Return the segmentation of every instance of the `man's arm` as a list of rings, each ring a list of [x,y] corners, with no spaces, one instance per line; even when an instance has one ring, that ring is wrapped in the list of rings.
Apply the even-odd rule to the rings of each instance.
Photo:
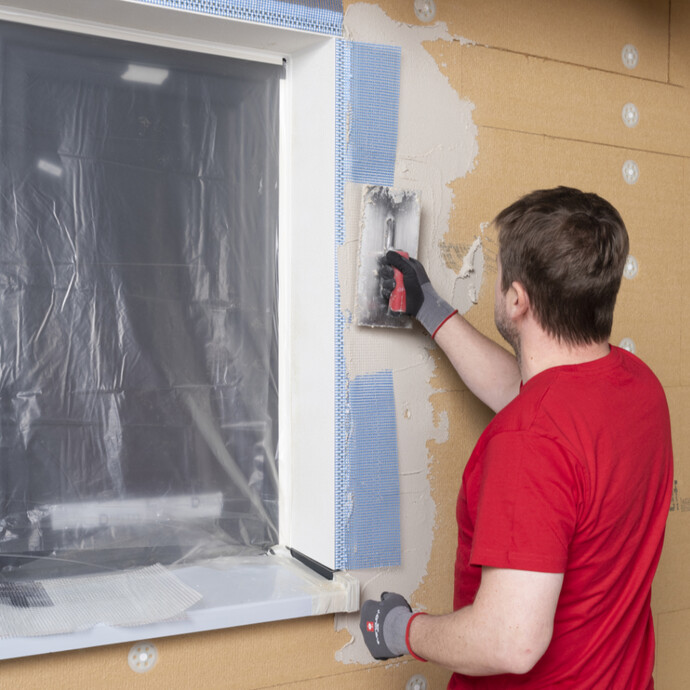
[[[477,330],[459,314],[455,314],[443,324],[439,328],[434,339],[443,350],[449,360],[471,392],[492,410],[498,412],[517,396],[520,386],[521,376],[516,357]]]
[[[496,412],[503,408],[518,394],[521,377],[516,357],[471,326],[456,310],[438,295],[431,284],[424,268],[417,260],[404,258],[396,252],[390,250],[385,257],[385,264],[382,270],[382,291],[386,297],[394,285],[391,266],[401,270],[407,299],[406,313],[416,317],[444,351],[452,364],[469,389],[483,402]],[[391,274],[386,277],[386,269]]]
[[[367,601],[362,608],[361,626],[368,648],[376,659],[384,659],[409,653],[465,675],[485,676],[506,673],[522,674],[528,672],[544,654],[551,640],[556,607],[563,580],[563,574],[546,573],[484,567],[482,571],[482,581],[474,603],[451,614],[440,616],[413,615],[406,601],[400,595],[385,593],[380,602]]]
[[[551,640],[556,607],[563,580],[563,574],[542,573],[507,569],[483,568],[481,585],[473,604],[445,616],[417,616],[412,621],[409,632],[409,647],[416,655],[462,674],[482,676],[503,673],[523,674],[529,671],[544,654]]]

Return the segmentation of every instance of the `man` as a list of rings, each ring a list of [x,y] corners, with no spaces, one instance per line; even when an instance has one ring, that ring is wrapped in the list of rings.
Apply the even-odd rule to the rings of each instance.
[[[362,606],[361,629],[374,658],[389,658],[408,653],[454,670],[448,688],[619,688],[629,690],[653,687],[654,638],[650,601],[652,580],[659,560],[672,489],[672,454],[668,409],[662,387],[650,370],[632,354],[609,345],[614,306],[628,252],[628,235],[619,213],[599,196],[563,187],[529,193],[495,218],[499,241],[498,274],[495,292],[495,326],[515,351],[515,357],[474,329],[436,294],[421,264],[390,251],[385,261],[402,272],[409,313],[415,315],[444,351],[470,389],[497,414],[481,436],[464,472],[457,508],[459,534],[455,571],[454,613],[440,616],[413,614],[402,596],[385,592],[380,602],[368,601]],[[382,272],[385,291],[390,290],[390,270]]]

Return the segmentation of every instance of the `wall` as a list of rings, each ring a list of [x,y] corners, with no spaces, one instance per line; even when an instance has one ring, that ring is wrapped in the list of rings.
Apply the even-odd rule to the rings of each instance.
[[[690,671],[690,580],[684,573],[690,565],[690,436],[683,424],[690,410],[690,302],[683,294],[690,280],[690,243],[685,239],[690,209],[690,1],[671,0],[437,0],[436,24],[424,27],[413,14],[413,0],[382,0],[377,4],[346,2],[345,32],[353,38],[403,46],[399,148],[396,184],[422,188],[424,209],[421,253],[440,292],[459,303],[472,323],[496,337],[492,316],[496,240],[486,222],[518,195],[538,187],[566,184],[601,193],[618,207],[626,221],[640,272],[622,285],[611,341],[633,338],[638,354],[652,366],[664,385],[671,407],[677,467],[677,489],[653,601],[658,636],[657,687],[663,690],[686,687]],[[128,645],[10,661],[0,664],[0,688],[301,688],[403,688],[412,675],[423,672],[433,689],[445,687],[448,672],[415,661],[367,665],[358,640],[350,641],[357,618],[323,617],[157,640],[160,660],[151,672],[136,676],[127,665]],[[345,334],[350,373],[390,366],[394,369],[401,463],[403,564],[401,569],[361,574],[365,596],[388,588],[403,590],[417,605],[433,612],[447,611],[451,600],[455,500],[463,464],[490,415],[468,392],[423,333],[358,332],[351,329]],[[339,256],[346,305],[355,269],[358,189],[347,189],[347,242]],[[622,124],[621,109],[630,101],[639,109],[639,124],[632,129]],[[637,48],[640,62],[632,71],[623,65],[620,52],[628,42]],[[621,168],[627,159],[637,161],[640,179],[632,186],[624,181]]]

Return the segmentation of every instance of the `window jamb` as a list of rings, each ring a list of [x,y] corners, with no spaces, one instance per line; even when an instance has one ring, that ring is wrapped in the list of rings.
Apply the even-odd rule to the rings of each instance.
[[[280,420],[279,458],[281,475],[281,545],[296,548],[331,568],[334,564],[335,499],[334,476],[334,302],[335,278],[334,233],[335,217],[335,81],[335,39],[276,27],[258,26],[219,17],[212,18],[120,0],[108,3],[78,0],[70,3],[53,0],[21,0],[21,7],[0,4],[0,19],[202,52],[272,62],[287,60],[288,76],[281,99],[281,131],[281,135],[280,288]],[[356,581],[336,575],[336,610],[353,610],[357,607]],[[199,35],[208,35],[209,22],[224,23],[222,33],[240,38],[238,43],[202,39]],[[314,613],[329,612],[328,592],[316,592]],[[147,28],[141,29],[127,23],[130,10],[133,17],[145,17]],[[162,33],[149,28],[151,18],[166,17]],[[49,646],[38,653],[88,645]],[[123,641],[118,636],[96,644]],[[277,548],[278,558],[286,558],[283,549]],[[227,627],[244,621],[211,627]]]

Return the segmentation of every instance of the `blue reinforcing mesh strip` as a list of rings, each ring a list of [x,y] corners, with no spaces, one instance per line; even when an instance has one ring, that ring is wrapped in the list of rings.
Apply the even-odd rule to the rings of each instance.
[[[350,42],[349,46],[349,64],[351,72],[349,137],[346,154],[346,178],[354,182],[369,184],[393,185],[397,143],[401,52],[399,47]]]
[[[335,318],[335,494],[336,504],[335,567],[350,569],[400,565],[400,510],[396,423],[392,373],[386,371],[349,380],[344,356],[343,335],[347,320],[342,311],[337,249],[345,242],[344,197],[345,180],[373,184],[392,184],[397,141],[400,48],[336,40],[336,177]]]
[[[392,373],[388,370],[358,377],[350,381],[349,396],[351,426],[348,441],[348,466],[345,509],[346,524],[344,546],[347,557],[347,567],[351,569],[400,565],[400,502],[397,445],[397,433]]]
[[[342,0],[293,0],[289,1],[271,0],[136,0],[143,3],[221,16],[235,19],[339,36],[342,32]]]

